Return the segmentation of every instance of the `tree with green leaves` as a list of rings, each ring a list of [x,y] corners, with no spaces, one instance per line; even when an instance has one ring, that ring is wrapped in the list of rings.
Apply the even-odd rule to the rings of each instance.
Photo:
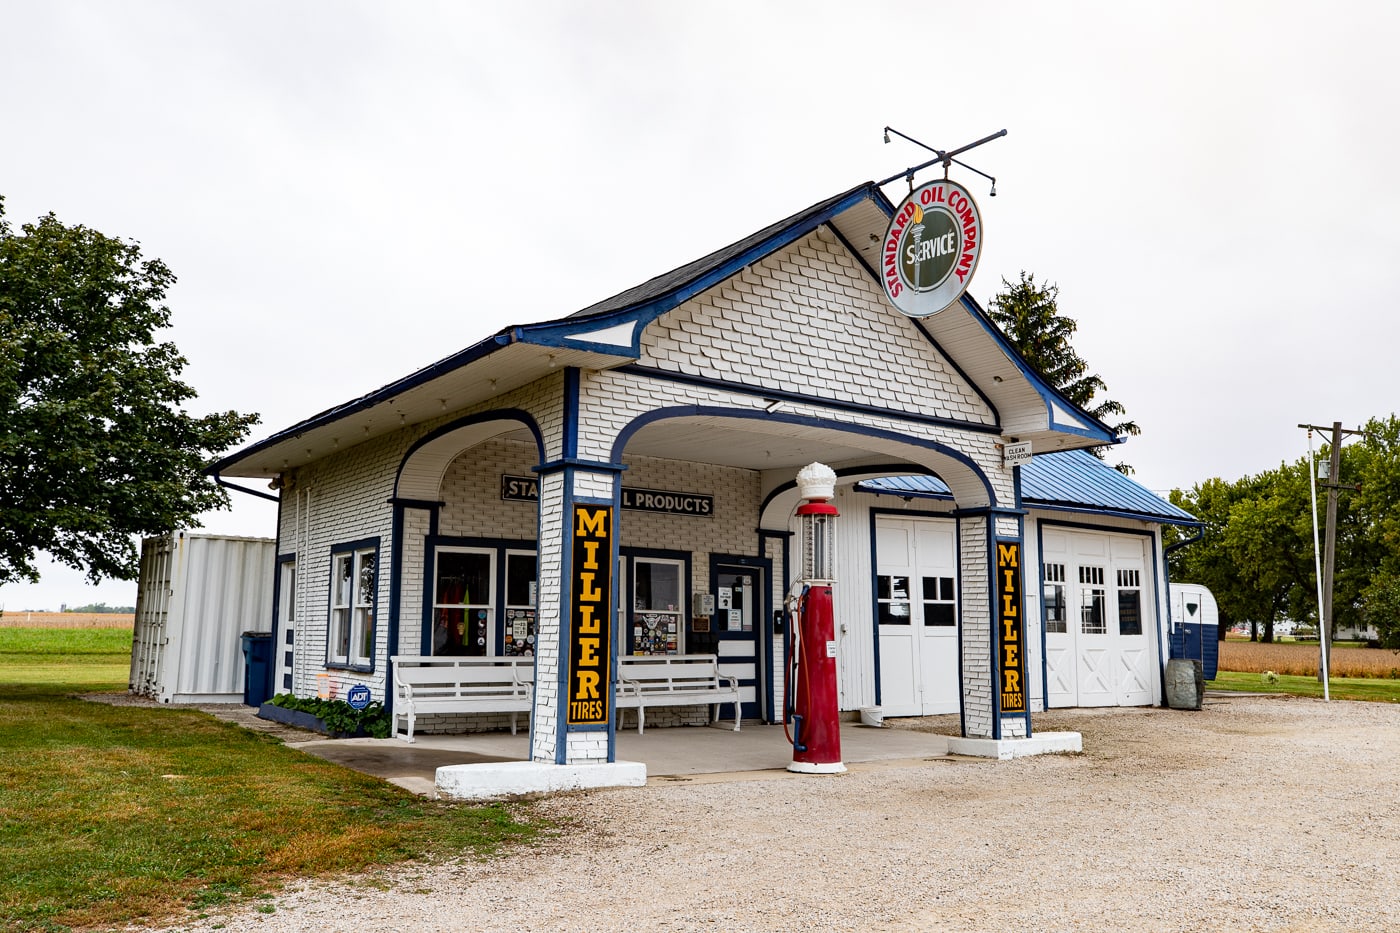
[[[1274,623],[1285,618],[1317,625],[1317,591],[1308,460],[1304,458],[1230,483],[1216,477],[1197,484],[1189,491],[1173,490],[1169,499],[1205,522],[1201,540],[1170,554],[1171,578],[1204,584],[1212,590],[1220,607],[1222,626],[1249,622],[1252,637],[1272,641]],[[1336,556],[1333,595],[1337,628],[1374,626],[1385,643],[1400,649],[1400,420],[1393,415],[1369,420],[1359,441],[1343,446],[1340,455],[1342,488],[1338,498]],[[1324,443],[1317,460],[1327,460],[1331,452]],[[1167,543],[1181,535],[1174,529],[1163,535]]]
[[[169,326],[170,312],[163,302],[176,277],[159,259],[144,259],[139,246],[82,226],[63,225],[51,214],[15,231],[5,219],[0,197],[0,582],[38,579],[35,558],[40,552],[84,572],[93,583],[107,577],[134,579],[139,569],[134,536],[163,533],[193,523],[200,512],[228,505],[227,493],[204,476],[201,469],[215,456],[241,441],[258,417],[232,411],[195,416],[184,409],[196,392],[178,378],[186,362],[172,343],[156,341],[156,332]]]
[[[1124,406],[1117,401],[1103,397],[1108,388],[1101,376],[1090,372],[1088,364],[1075,350],[1070,341],[1078,326],[1074,320],[1058,313],[1058,285],[1037,283],[1032,275],[1022,271],[1017,284],[1002,280],[1004,290],[993,298],[987,315],[1002,330],[1022,357],[1069,400],[1112,428],[1117,436],[1140,434],[1140,427],[1131,419],[1112,424],[1110,420],[1127,414]],[[1129,476],[1133,471],[1131,466],[1120,462],[1114,467]],[[1092,452],[1103,460],[1103,447]]]

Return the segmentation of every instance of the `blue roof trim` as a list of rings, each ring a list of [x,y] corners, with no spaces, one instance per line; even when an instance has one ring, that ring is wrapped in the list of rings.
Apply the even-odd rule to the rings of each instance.
[[[343,418],[365,410],[485,357],[515,342],[512,334],[501,332],[421,370],[359,398],[327,410],[252,445],[220,459],[204,469],[204,474],[216,474],[234,463],[247,460],[263,450],[306,432],[335,422]]]
[[[1084,512],[1185,526],[1197,526],[1201,524],[1195,517],[1153,493],[1086,452],[1075,450],[1038,455],[1021,467],[1022,499],[1025,506],[1055,511]],[[934,476],[890,476],[858,483],[857,489],[874,493],[941,499],[952,499],[947,486]]]
[[[984,403],[992,414],[995,425],[1001,425],[1001,418],[999,410],[991,400],[932,335],[922,319],[910,318],[915,326],[935,350],[954,370]]]
[[[965,292],[960,296],[961,304],[996,342],[1044,401],[1047,409],[1047,420],[1051,428],[1089,438],[1101,439],[1106,443],[1116,444],[1122,442],[1112,429],[1066,398],[1029,365],[971,295]],[[1071,411],[1080,412],[1095,429],[1087,429],[1082,425],[1066,425],[1056,421],[1052,399],[1056,399]],[[894,204],[877,188],[878,197],[875,201],[887,215],[892,217],[896,209]],[[979,387],[974,386],[979,395],[983,395]],[[951,363],[952,358],[942,353]]]
[[[1122,443],[1113,430],[1064,396],[1029,365],[1001,330],[995,326],[975,299],[965,292],[959,300],[973,318],[996,342],[1044,401],[1050,426],[1056,430],[1102,441],[1106,444]],[[1057,421],[1055,417],[1055,402],[1068,410],[1081,414],[1085,422],[1077,425]]]
[[[738,247],[738,251],[724,260],[714,261],[715,254],[698,261],[659,295],[592,314],[585,312],[559,321],[516,327],[512,333],[519,341],[544,346],[585,349],[624,357],[621,345],[604,345],[579,341],[573,334],[591,332],[613,325],[636,320],[630,354],[635,360],[641,356],[640,343],[642,330],[659,316],[724,281],[748,266],[787,246],[864,200],[879,200],[873,183],[865,183],[827,204],[797,215],[769,228],[769,232],[752,242],[740,241],[717,254]]]

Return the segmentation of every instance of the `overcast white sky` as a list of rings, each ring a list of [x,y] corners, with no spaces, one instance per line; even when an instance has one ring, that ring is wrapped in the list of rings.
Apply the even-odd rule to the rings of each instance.
[[[936,147],[953,148],[1005,127],[1010,135],[966,156],[999,181],[995,200],[975,174],[955,172],[979,196],[988,237],[972,293],[984,304],[1023,268],[1060,285],[1060,310],[1080,322],[1076,346],[1145,431],[1123,451],[1143,484],[1157,491],[1268,469],[1307,450],[1299,423],[1357,422],[1396,410],[1400,390],[1394,269],[1400,251],[1396,52],[1400,7],[1381,2],[1269,3],[619,2],[84,2],[0,0],[0,190],[14,226],[47,213],[139,242],[174,269],[173,330],[201,409],[259,411],[259,438],[408,373],[507,325],[562,316],[717,248],[835,193],[924,160],[911,143],[881,144],[886,123]],[[6,610],[134,601],[134,583],[86,587],[78,574],[55,568],[40,585],[0,587]],[[215,533],[273,536],[275,506],[237,495],[234,511],[205,517]],[[541,257],[541,219],[558,235]]]

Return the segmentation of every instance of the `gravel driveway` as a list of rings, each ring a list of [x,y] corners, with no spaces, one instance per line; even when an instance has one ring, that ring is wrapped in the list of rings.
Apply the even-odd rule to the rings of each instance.
[[[272,914],[251,906],[180,929],[241,931],[690,930],[1400,930],[1400,705],[1275,698],[1210,698],[1201,713],[1152,709],[1063,711],[1035,716],[1036,729],[1082,731],[1085,753],[999,762],[953,759],[875,768],[834,777],[756,775],[739,781],[662,780],[647,787],[565,795],[542,802],[543,811],[579,827],[547,850],[523,852],[491,862],[404,866],[348,880],[298,883],[277,896]],[[904,721],[903,727],[948,731],[949,719]]]

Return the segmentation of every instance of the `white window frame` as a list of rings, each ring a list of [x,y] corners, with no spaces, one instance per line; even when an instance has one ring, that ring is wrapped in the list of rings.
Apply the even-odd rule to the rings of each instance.
[[[1116,568],[1116,581],[1114,607],[1117,620],[1117,634],[1126,637],[1136,637],[1144,634],[1142,573],[1140,568],[1132,567]],[[1123,628],[1123,596],[1132,593],[1135,601],[1137,631],[1124,633]]]
[[[676,634],[676,647],[674,651],[664,648],[659,652],[648,651],[643,653],[654,655],[685,654],[685,626],[689,582],[686,575],[688,564],[684,559],[639,555],[629,557],[630,571],[628,582],[627,595],[629,612],[627,616],[632,629],[622,640],[632,654],[636,654],[635,641],[635,628],[645,625],[642,616],[654,616],[671,617],[674,622]],[[637,608],[636,589],[640,575],[636,571],[640,564],[675,566],[678,592],[674,609]]]
[[[912,626],[914,601],[912,591],[913,577],[908,573],[892,573],[888,574],[877,574],[876,583],[876,619],[878,625]],[[889,580],[888,595],[882,595],[883,580]],[[904,582],[902,595],[895,584],[896,579]],[[880,611],[881,606],[888,607],[884,616]],[[903,613],[896,611],[897,605],[903,607]]]
[[[1045,632],[1053,634],[1068,634],[1068,612],[1066,570],[1066,565],[1063,561],[1043,562],[1043,579],[1045,622]]]
[[[433,597],[432,611],[435,633],[439,611],[463,610],[464,625],[469,627],[472,621],[471,616],[474,611],[486,611],[486,641],[481,656],[495,656],[498,652],[496,641],[496,610],[500,596],[499,592],[497,548],[472,546],[440,545],[434,548],[433,573],[431,585]],[[439,562],[443,554],[470,554],[485,555],[489,562],[488,578],[489,586],[486,600],[470,599],[466,602],[450,603],[440,602],[438,598]],[[436,654],[435,637],[427,653]],[[466,593],[469,598],[475,594]]]
[[[1080,635],[1109,635],[1108,598],[1108,588],[1105,582],[1105,569],[1102,565],[1080,564],[1078,570],[1078,577],[1080,585]]]
[[[517,548],[506,548],[503,559],[502,588],[500,598],[505,614],[503,643],[499,648],[503,655],[533,655],[537,652],[534,637],[538,620],[538,574],[539,564],[537,551]],[[535,562],[535,575],[532,581],[526,602],[520,603],[510,601],[510,572],[512,558],[532,558]],[[517,629],[527,633],[522,642],[514,637]],[[504,643],[505,636],[512,640],[508,643]]]
[[[373,670],[377,633],[375,622],[378,586],[378,542],[368,545],[357,544],[338,547],[332,550],[327,647],[327,665]],[[348,581],[343,571],[347,566],[349,570]],[[348,593],[342,585],[342,581],[348,582]]]
[[[924,576],[920,573],[921,621],[923,626],[944,629],[955,629],[957,625],[957,576]],[[929,606],[951,606],[951,621],[944,623],[930,622]],[[935,592],[931,597],[927,590],[928,581],[934,581]],[[947,584],[948,595],[943,594],[945,580]]]

